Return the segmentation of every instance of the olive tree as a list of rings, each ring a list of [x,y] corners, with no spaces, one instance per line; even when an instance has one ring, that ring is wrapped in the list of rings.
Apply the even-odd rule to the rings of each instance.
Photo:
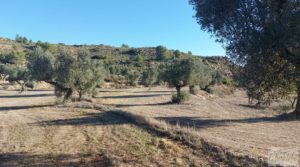
[[[25,53],[21,50],[15,46],[14,47],[15,50],[9,53],[0,55],[0,71],[1,79],[4,79],[12,83],[18,83],[21,87],[21,91],[25,90],[26,87],[32,87],[32,82],[30,82],[29,78],[29,74],[28,70],[25,65]]]
[[[167,82],[170,87],[175,87],[176,89],[177,95],[176,93],[177,98],[180,98],[182,96],[181,93],[181,88],[188,85],[188,83],[191,71],[191,67],[189,61],[190,60],[179,60],[175,59],[175,60],[167,62],[165,66],[164,71],[160,74],[163,76],[159,77],[164,81]]]
[[[175,58],[181,58],[182,54],[179,50],[175,50],[174,53]]]
[[[208,65],[204,64],[202,60],[198,58],[192,58],[188,60],[190,62],[188,62],[191,69],[190,71],[189,78],[188,82],[190,90],[190,93],[195,94],[195,86],[199,86],[201,90],[202,89],[206,88],[210,83],[211,85],[213,72],[211,69]]]
[[[256,75],[265,74],[267,75],[272,74],[278,80],[283,80],[285,81],[274,82],[266,77],[262,77],[262,82],[269,86],[270,90],[274,88],[286,89],[286,85],[277,83],[284,83],[289,80],[292,75],[293,81],[296,85],[298,100],[295,112],[300,117],[300,49],[299,45],[300,37],[300,2],[295,0],[234,0],[230,1],[226,0],[189,0],[196,11],[196,18],[202,29],[212,33],[217,39],[217,41],[221,42],[225,45],[228,54],[235,62],[240,64],[242,67],[251,66],[255,69],[259,69]],[[273,69],[277,69],[277,73],[265,68],[259,68],[264,65]],[[282,73],[289,73],[289,75],[282,75],[282,77],[277,77]],[[257,63],[252,63],[253,60]],[[275,62],[270,60],[277,60]],[[281,68],[274,68],[279,66]],[[253,82],[255,85],[257,82]]]
[[[142,74],[142,82],[145,86],[149,87],[150,90],[151,88],[151,87],[156,81],[157,83],[158,75],[159,74],[157,69],[153,68],[149,68],[151,69],[146,69]]]
[[[31,79],[37,81],[43,81],[49,83],[55,87],[55,91],[57,96],[64,96],[64,101],[70,98],[74,92],[77,92],[79,96],[79,101],[83,95],[91,95],[94,91],[97,85],[100,84],[104,77],[105,72],[104,72],[102,63],[98,60],[91,59],[89,52],[83,49],[79,50],[77,55],[72,55],[70,51],[66,50],[62,50],[58,51],[58,55],[54,56],[49,52],[38,47],[30,54],[28,61],[28,68],[30,72]]]
[[[16,83],[20,85],[21,87],[21,92],[25,90],[27,87],[32,88],[33,86],[33,82],[31,82],[30,78],[30,74],[27,68],[23,66],[19,66],[12,64],[0,64],[0,72],[1,78],[6,80],[11,83]]]
[[[101,61],[92,59],[90,53],[85,49],[79,49],[77,56],[73,56],[69,51],[65,50],[60,51],[55,64],[55,80],[59,83],[65,87],[69,88],[71,95],[75,91],[78,95],[80,101],[83,95],[93,95],[97,86],[103,81],[105,72],[103,68],[103,65]]]
[[[97,60],[92,60],[90,54],[87,50],[83,49],[79,51],[75,66],[73,70],[75,75],[74,76],[73,85],[72,85],[79,95],[79,99],[81,99],[82,95],[91,95],[95,93],[95,90],[98,85],[100,85],[104,78],[105,73],[102,62],[101,62]]]

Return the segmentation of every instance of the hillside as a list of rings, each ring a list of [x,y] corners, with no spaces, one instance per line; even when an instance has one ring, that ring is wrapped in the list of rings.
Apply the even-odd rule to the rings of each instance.
[[[22,42],[6,38],[0,38],[0,54],[7,53],[11,52],[17,48],[23,50],[26,54],[33,50],[36,45],[46,45],[55,52],[59,46],[60,47],[67,48],[73,52],[77,50],[82,47],[84,47],[89,50],[92,56],[97,58],[102,59],[106,62],[110,64],[114,64],[123,65],[135,70],[139,71],[140,69],[133,61],[136,55],[141,55],[143,58],[147,66],[155,65],[159,65],[161,62],[156,60],[156,47],[149,47],[135,48],[129,47],[125,45],[120,47],[115,47],[101,44],[99,45],[66,45],[61,43],[59,44],[51,44],[47,42],[32,42],[30,41],[26,42]],[[187,58],[193,56],[203,60],[205,62],[211,67],[215,70],[221,71],[226,76],[231,77],[232,73],[232,64],[227,57],[219,56],[204,57],[204,56],[193,55],[186,53],[181,52],[181,58]],[[168,50],[169,57],[175,57],[175,50]]]

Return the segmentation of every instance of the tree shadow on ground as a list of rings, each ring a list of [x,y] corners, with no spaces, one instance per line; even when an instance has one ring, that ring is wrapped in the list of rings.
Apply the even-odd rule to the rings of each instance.
[[[82,117],[77,118],[63,119],[54,120],[46,121],[42,121],[35,123],[34,124],[34,125],[51,126],[67,126],[65,125],[79,126],[83,125],[88,126],[109,125],[116,125],[127,124],[131,124],[134,122],[131,118],[127,117],[124,117],[120,116],[117,112],[119,111],[112,111],[114,110],[105,112],[98,113],[86,114]]]
[[[55,95],[53,94],[25,94],[27,95],[23,94],[20,94],[16,95],[4,95],[0,96],[0,98],[23,98],[38,97],[50,97]]]
[[[166,95],[170,95],[168,94],[149,94],[145,95],[131,95],[115,96],[103,96],[98,98],[111,99],[118,99],[133,98],[143,98],[152,97],[156,97]]]
[[[27,90],[25,91],[34,92],[45,92],[54,91],[54,89],[29,89],[31,90]]]
[[[176,91],[154,91],[148,90],[150,91],[137,91],[132,93],[172,93]]]
[[[114,104],[113,106],[120,108],[126,107],[130,107],[143,106],[159,106],[170,105],[173,103],[169,102],[162,102],[164,103],[160,103],[146,104]]]
[[[273,117],[260,117],[254,118],[234,119],[210,119],[198,117],[156,117],[155,119],[166,121],[168,123],[172,125],[179,125],[185,127],[202,128],[200,129],[207,128],[217,127],[224,126],[236,126],[236,124],[243,124],[262,123],[266,123],[270,122],[273,123],[277,123],[291,121],[297,121],[297,120],[294,116],[287,114],[283,114],[285,115],[281,115]]]
[[[113,166],[110,160],[107,156],[99,154],[94,155],[88,154],[56,154],[58,155],[50,154],[39,154],[19,153],[0,153],[0,166],[8,166],[12,167],[17,166],[23,166],[34,167],[41,166],[45,167],[56,166],[97,166],[102,167]]]
[[[48,105],[37,105],[21,106],[8,106],[0,107],[0,111],[4,111],[15,110],[20,110],[31,109],[35,108],[50,107],[55,105],[53,104],[54,105],[50,104],[46,104]]]
[[[117,90],[99,90],[100,93],[104,93],[117,92],[123,92],[125,91]]]
[[[268,108],[266,106],[262,106],[247,104],[236,104],[234,105],[240,106],[246,108],[248,108],[258,110],[262,110]]]

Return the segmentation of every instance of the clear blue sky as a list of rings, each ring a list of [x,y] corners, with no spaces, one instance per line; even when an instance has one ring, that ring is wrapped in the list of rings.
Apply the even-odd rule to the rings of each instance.
[[[188,3],[188,0],[6,0],[1,1],[0,16],[1,14],[0,35],[2,37],[14,38],[18,34],[25,36],[34,41],[40,40],[54,43],[79,44],[103,44],[115,46],[119,46],[124,43],[132,47],[154,46],[163,45],[171,49],[178,49],[186,52],[191,50],[194,54],[206,56],[219,55],[225,55],[225,51],[220,44],[215,42],[208,33],[202,31],[193,16],[195,13],[192,8]]]

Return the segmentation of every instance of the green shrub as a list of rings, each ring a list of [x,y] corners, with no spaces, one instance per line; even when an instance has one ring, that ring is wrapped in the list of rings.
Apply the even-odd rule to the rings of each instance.
[[[136,54],[135,61],[135,65],[138,67],[142,67],[144,64],[144,59],[139,53],[137,56]]]
[[[189,88],[189,92],[190,94],[197,95],[199,93],[199,89],[196,89],[198,88],[193,85],[190,85]]]
[[[228,85],[229,84],[229,80],[225,79],[223,79],[222,84],[224,85]]]
[[[124,48],[129,48],[129,45],[125,44],[122,44],[121,47]]]
[[[127,81],[127,84],[131,86],[137,86],[137,83],[139,76],[137,72],[129,71],[127,75],[125,76]]]
[[[157,46],[156,49],[156,58],[158,61],[162,61],[167,59],[168,55],[168,49],[166,47],[159,45],[161,46]]]
[[[207,93],[214,94],[215,93],[215,89],[213,87],[209,86],[204,89]]]
[[[157,69],[155,68],[152,68],[144,70],[144,72],[142,74],[141,80],[143,85],[144,85],[150,88],[153,84],[157,82],[159,73]]]
[[[221,71],[216,71],[216,72],[213,77],[213,84],[215,84],[220,85],[222,82],[224,78],[224,77]]]
[[[190,94],[187,92],[184,91],[179,94],[173,94],[172,97],[171,101],[172,99],[172,103],[176,103],[179,104],[183,103],[188,100],[189,100]]]

